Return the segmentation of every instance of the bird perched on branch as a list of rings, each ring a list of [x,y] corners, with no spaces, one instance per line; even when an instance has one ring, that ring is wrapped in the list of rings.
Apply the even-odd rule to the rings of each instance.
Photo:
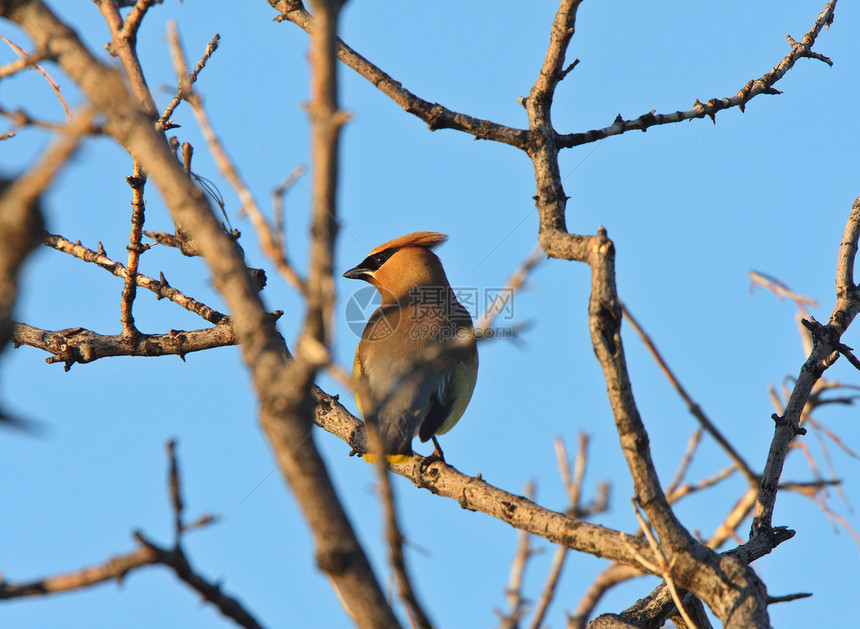
[[[446,433],[457,423],[470,401],[477,378],[478,358],[471,317],[455,296],[439,259],[431,250],[446,240],[447,236],[435,232],[421,231],[402,236],[378,246],[357,266],[344,273],[345,278],[366,280],[379,291],[383,303],[369,318],[356,352],[353,369],[353,382],[356,401],[365,421],[376,426],[389,462],[406,462],[413,453],[411,443],[416,433],[424,442],[433,439],[435,456],[444,458],[435,435]]]

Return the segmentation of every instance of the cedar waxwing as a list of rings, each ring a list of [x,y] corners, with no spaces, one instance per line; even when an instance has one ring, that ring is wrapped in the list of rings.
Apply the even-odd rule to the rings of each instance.
[[[439,258],[431,251],[448,237],[436,232],[422,231],[405,235],[378,246],[357,266],[344,273],[345,278],[366,280],[380,292],[382,303],[369,319],[357,348],[353,369],[354,392],[358,407],[365,420],[376,424],[388,459],[392,462],[405,462],[412,454],[411,442],[417,433],[423,443],[432,438],[437,456],[443,458],[435,435],[448,432],[458,421],[469,403],[477,378],[478,358],[471,316],[455,297]]]

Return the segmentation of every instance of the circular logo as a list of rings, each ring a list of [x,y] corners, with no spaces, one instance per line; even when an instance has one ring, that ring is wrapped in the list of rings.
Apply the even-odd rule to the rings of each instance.
[[[348,297],[345,309],[345,317],[348,329],[357,337],[361,338],[362,334],[375,312],[382,304],[381,292],[369,285],[358,289]],[[372,329],[368,334],[366,340],[375,341],[385,338],[393,332],[396,326],[398,317],[391,317],[399,310],[399,306],[393,306],[393,312],[375,316]],[[394,299],[389,302],[397,304]]]

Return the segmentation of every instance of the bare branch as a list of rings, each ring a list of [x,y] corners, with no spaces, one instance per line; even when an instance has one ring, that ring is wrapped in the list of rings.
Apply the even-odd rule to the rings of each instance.
[[[487,332],[496,316],[505,310],[510,300],[516,292],[523,288],[530,274],[543,258],[543,252],[540,247],[536,246],[509,278],[504,288],[487,307],[474,326],[474,333],[476,338],[480,339],[487,336]]]
[[[113,557],[103,564],[81,569],[71,573],[46,577],[29,582],[15,583],[4,581],[0,584],[0,599],[4,600],[24,597],[41,596],[81,589],[109,581],[116,580],[121,582],[128,573],[140,567],[159,563],[157,555],[151,548],[141,547],[134,551]]]
[[[456,500],[465,509],[479,511],[508,523],[517,528],[570,548],[597,556],[633,563],[631,553],[620,540],[618,531],[576,519],[542,507],[524,497],[515,495],[491,485],[479,477],[473,477],[463,474],[450,465],[415,454],[408,463],[391,465],[392,471],[411,480],[416,486],[427,489],[435,494]],[[318,426],[342,439],[356,452],[362,453],[368,451],[364,423],[352,415],[333,397],[315,388],[316,407],[314,421]],[[646,559],[652,553],[645,542],[634,537],[627,541]]]
[[[390,562],[392,566],[400,596],[403,601],[412,624],[420,629],[431,629],[432,625],[417,598],[406,567],[405,557],[403,551],[403,537],[397,519],[392,485],[390,480],[388,467],[385,458],[381,440],[377,439],[377,446],[375,454],[379,481],[380,500],[382,504],[383,515],[386,525],[386,537],[388,542]]]
[[[336,41],[337,58],[369,81],[408,113],[416,116],[425,122],[431,131],[446,128],[462,131],[481,139],[493,140],[524,149],[527,142],[527,131],[509,127],[453,111],[437,103],[428,102],[405,89],[402,85],[347,45],[339,37]],[[315,25],[314,18],[305,9],[301,0],[268,0],[269,4],[282,14],[279,19],[292,22],[313,36]]]
[[[184,77],[184,73],[180,77],[176,95],[171,100],[168,106],[162,114],[157,123],[160,129],[165,129],[171,128],[170,119],[176,109],[181,102],[187,95],[187,91],[191,89],[209,59],[219,47],[220,39],[220,34],[215,34],[208,44],[203,55],[190,75]]]
[[[155,356],[176,355],[183,359],[186,354],[226,346],[236,345],[239,340],[229,317],[225,317],[221,322],[210,328],[190,331],[172,330],[166,334],[140,334],[136,341],[123,335],[102,335],[80,327],[54,331],[39,329],[23,323],[15,323],[12,340],[16,348],[24,344],[53,354],[45,360],[48,364],[62,362],[67,372],[74,363],[86,364],[101,358],[120,356]],[[275,311],[272,316],[275,320],[281,315],[282,311]]]
[[[136,285],[151,291],[156,294],[158,299],[165,298],[210,322],[216,324],[222,321],[225,315],[185,295],[169,285],[162,273],[159,281],[141,274],[135,274]],[[121,263],[111,260],[100,245],[100,251],[94,251],[60,236],[45,233],[43,237],[43,244],[88,262],[92,262],[116,276],[127,280],[130,276],[127,270]]]
[[[793,291],[781,281],[767,274],[756,271],[750,271],[749,275],[751,282],[751,289],[758,285],[763,287],[770,291],[781,300],[787,298],[793,301],[805,314],[805,306],[818,307],[818,303],[815,299],[798,294]]]
[[[133,174],[126,178],[133,192],[130,241],[128,248],[128,262],[125,270],[126,274],[121,303],[121,319],[124,335],[130,338],[136,338],[140,333],[135,326],[134,318],[132,313],[133,303],[136,297],[137,279],[140,255],[148,248],[141,245],[142,231],[144,222],[145,202],[143,196],[146,180],[146,176],[136,159],[133,163]]]
[[[568,617],[567,629],[584,629],[589,618],[593,613],[600,600],[607,591],[616,585],[632,578],[644,575],[641,570],[629,565],[617,563],[613,563],[602,571],[581,598],[573,615]]]
[[[821,30],[832,22],[837,0],[831,0],[818,16],[812,27],[799,43],[788,37],[791,51],[771,70],[759,78],[749,81],[734,96],[722,98],[714,98],[704,103],[696,100],[692,109],[668,114],[656,114],[652,111],[632,120],[624,120],[619,113],[612,125],[601,129],[596,129],[583,133],[560,134],[557,139],[559,147],[566,148],[577,146],[634,130],[644,131],[653,126],[684,121],[697,118],[709,117],[715,122],[716,112],[737,106],[743,113],[747,102],[761,94],[781,94],[772,86],[778,81],[791,69],[798,60],[805,57],[818,59],[832,65],[827,58],[811,50]]]
[[[275,236],[250,190],[239,173],[236,166],[216,134],[202,103],[202,99],[191,90],[192,80],[184,75],[187,68],[175,24],[172,21],[169,25],[169,41],[180,84],[178,96],[189,103],[209,149],[222,176],[230,183],[241,201],[240,213],[250,217],[263,251],[275,265],[282,277],[291,286],[303,294],[307,289],[306,284],[297,274],[287,260],[285,251]],[[213,40],[213,42],[217,48],[217,40]],[[207,55],[212,53],[207,47]]]
[[[672,571],[674,564],[674,560],[670,562],[662,548],[651,532],[650,528],[641,515],[634,499],[631,501],[633,505],[635,514],[642,530],[647,538],[653,552],[660,560],[659,566],[664,580],[671,593],[674,602],[681,616],[689,628],[695,629],[697,626],[690,618],[682,602],[674,582]]]
[[[529,561],[538,551],[532,547],[529,533],[522,530],[517,534],[517,546],[512,562],[507,585],[505,589],[505,595],[508,605],[507,614],[496,609],[496,614],[501,618],[499,629],[516,629],[521,621],[528,611],[528,604],[523,594],[523,581],[526,567]],[[533,482],[528,482],[524,490],[524,495],[530,500],[534,500],[535,487]]]
[[[690,396],[669,367],[649,336],[625,306],[621,304],[622,313],[637,333],[667,379],[688,406],[688,410],[699,422],[704,429],[714,438],[744,475],[749,482],[754,484],[758,483],[758,478],[738,452],[709,419],[694,400]]]
[[[195,523],[184,525],[182,519],[182,508],[181,485],[174,441],[169,441],[168,452],[170,471],[168,484],[174,518],[176,540],[173,549],[162,548],[146,538],[141,532],[135,532],[134,536],[141,546],[130,553],[113,557],[103,564],[82,569],[72,573],[49,577],[26,583],[10,583],[0,579],[0,600],[24,597],[41,596],[86,588],[112,580],[122,581],[127,574],[143,566],[161,564],[171,568],[179,578],[203,596],[205,600],[215,605],[221,614],[248,629],[261,629],[261,625],[243,606],[238,600],[222,592],[220,585],[211,583],[195,571],[180,544],[182,535],[187,532],[215,522],[216,518],[204,515]]]
[[[4,350],[13,332],[12,311],[17,298],[17,280],[19,269],[30,252],[38,243],[43,228],[43,220],[39,206],[40,196],[49,186],[60,170],[77,149],[81,135],[87,131],[91,123],[92,111],[79,112],[77,119],[56,142],[48,148],[37,163],[25,174],[13,181],[0,181],[0,353]]]
[[[790,444],[795,436],[805,431],[800,425],[801,416],[815,385],[823,373],[838,357],[839,339],[860,310],[860,291],[853,282],[853,266],[860,234],[860,196],[852,206],[840,248],[836,274],[837,302],[826,327],[813,320],[803,322],[813,337],[813,349],[803,366],[782,415],[774,415],[776,425],[774,435],[762,477],[749,542],[738,549],[739,556],[753,558],[769,552],[776,544],[776,536],[771,524],[779,480]]]
[[[148,7],[141,7],[141,11],[134,11],[129,16],[131,21],[124,25],[118,6],[114,0],[97,0],[97,5],[110,30],[112,40],[106,47],[112,55],[119,58],[128,80],[132,92],[139,105],[151,116],[156,116],[156,109],[154,100],[147,85],[136,51],[136,41],[137,31]],[[145,0],[142,4],[149,5]]]

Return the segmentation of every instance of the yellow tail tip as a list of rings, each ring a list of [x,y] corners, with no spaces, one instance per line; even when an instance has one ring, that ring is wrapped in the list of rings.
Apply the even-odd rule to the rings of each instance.
[[[386,455],[386,459],[388,463],[393,464],[403,464],[409,462],[413,455],[399,454],[395,454],[393,455]],[[362,455],[362,456],[365,461],[372,464],[377,462],[375,456],[371,453],[366,453]]]

